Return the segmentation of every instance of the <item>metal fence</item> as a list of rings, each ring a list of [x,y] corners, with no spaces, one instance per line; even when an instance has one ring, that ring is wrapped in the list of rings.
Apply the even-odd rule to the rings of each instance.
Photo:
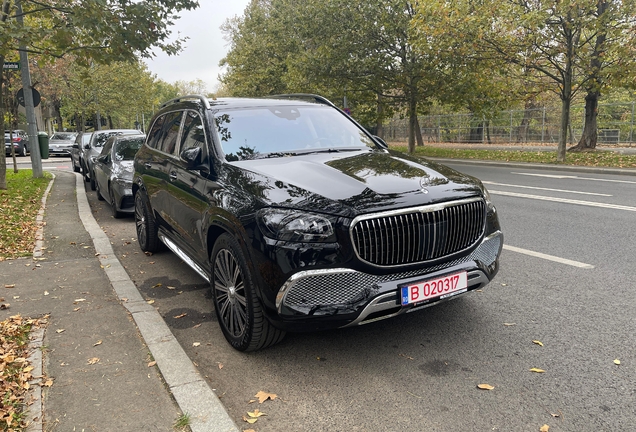
[[[560,108],[544,108],[503,111],[490,118],[468,114],[429,115],[418,118],[424,142],[485,143],[557,143],[560,135]],[[635,118],[636,101],[628,103],[600,104],[598,112],[598,142],[602,144],[632,144],[636,143]],[[584,105],[571,106],[570,127],[567,140],[572,143],[578,142],[582,133],[585,118]],[[408,119],[393,119],[385,129],[385,138],[391,141],[404,141],[408,139]]]

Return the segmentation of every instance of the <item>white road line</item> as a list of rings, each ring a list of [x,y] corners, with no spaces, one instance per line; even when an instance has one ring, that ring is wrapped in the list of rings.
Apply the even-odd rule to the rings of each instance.
[[[568,199],[544,196],[531,195],[527,194],[522,194],[510,192],[491,190],[488,191],[492,194],[531,199],[548,201],[595,207],[636,212],[636,207],[627,206],[603,203]]]
[[[540,177],[560,179],[569,179],[586,180],[604,182],[623,183],[632,184],[636,184],[636,181],[620,180],[611,179],[591,178],[575,176],[560,175],[537,174],[533,173],[511,172],[511,174],[520,175]]]
[[[596,193],[577,191],[566,190],[549,188],[536,187],[520,185],[505,184],[487,181],[483,181],[484,184],[509,187],[529,189],[559,192],[577,194],[591,195],[598,196],[612,197],[614,195],[606,194]]]
[[[579,268],[586,269],[592,269],[595,267],[592,265],[583,263],[542,253],[507,245],[503,245],[503,249],[527,255],[551,261],[572,266]]]

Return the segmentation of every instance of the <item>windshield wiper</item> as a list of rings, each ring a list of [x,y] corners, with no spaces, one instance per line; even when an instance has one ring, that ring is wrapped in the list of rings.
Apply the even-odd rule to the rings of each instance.
[[[344,152],[361,151],[367,148],[365,147],[332,147],[328,148],[318,148],[308,149],[296,151],[296,154],[301,155],[319,153],[333,153]]]

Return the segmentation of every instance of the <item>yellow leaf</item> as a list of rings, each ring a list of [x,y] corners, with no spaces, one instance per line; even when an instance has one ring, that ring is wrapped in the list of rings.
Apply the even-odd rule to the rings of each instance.
[[[93,346],[97,346],[102,344],[103,342],[102,340],[98,340]]]
[[[172,318],[178,319],[182,318],[188,315],[186,314],[188,313],[182,313],[182,314],[175,316]]]
[[[98,363],[100,360],[99,358],[95,357],[93,358],[92,358],[88,360],[88,364],[91,365]]]
[[[201,343],[199,342],[194,342],[193,345],[193,347],[197,347],[201,345]]]
[[[65,331],[65,329],[57,329],[56,332],[56,333],[60,334],[58,333],[61,333]]]
[[[531,372],[540,373],[544,373],[545,371],[541,369],[537,368],[531,368],[530,370]]]
[[[622,364],[621,363],[619,359],[615,359],[614,362],[614,364],[618,365]]]
[[[493,390],[494,388],[495,387],[488,384],[480,384],[476,386],[479,387],[477,388],[484,390]]]
[[[516,325],[516,323],[503,323],[504,326],[512,326]]]
[[[221,369],[223,369],[224,365],[223,364],[219,362],[218,364],[218,368]]]
[[[53,383],[54,382],[50,379],[45,382],[41,384],[41,386],[46,387],[51,387]]]
[[[250,424],[253,424],[259,419],[255,418],[248,418],[244,416],[243,415],[243,420],[246,422]]]
[[[153,288],[157,288],[162,286],[162,283],[158,283],[153,286],[151,287]]]
[[[155,361],[151,361],[153,362],[149,362],[147,366],[150,367],[151,367],[155,366],[157,362]]]
[[[268,399],[273,400],[279,397],[275,394],[269,393],[262,391],[260,391],[254,396],[258,398],[258,399],[261,404]]]
[[[535,344],[536,344],[543,347],[544,345],[541,341],[537,340],[536,340],[531,341]]]
[[[252,412],[247,412],[248,415],[253,418],[256,418],[267,415],[265,413],[261,412],[257,409],[256,409]]]
[[[545,424],[540,428],[540,432],[548,432],[549,430],[549,426],[546,424]]]
[[[5,284],[4,287],[7,288],[15,288],[15,284]]]
[[[148,300],[147,303],[150,304],[150,305],[155,303],[155,300]]]

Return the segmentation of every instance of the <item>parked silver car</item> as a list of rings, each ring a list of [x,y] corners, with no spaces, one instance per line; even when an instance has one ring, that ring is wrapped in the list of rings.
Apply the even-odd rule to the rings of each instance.
[[[93,166],[93,172],[96,185],[97,196],[99,200],[106,200],[110,203],[113,216],[117,219],[125,214],[134,212],[134,202],[132,193],[133,161],[135,155],[139,149],[144,144],[146,136],[141,133],[136,135],[115,135],[108,139],[100,154],[95,160]]]
[[[73,169],[74,172],[81,172],[81,156],[84,146],[89,143],[92,136],[92,132],[79,132],[76,138],[74,143],[71,148],[70,153]]]
[[[108,130],[104,130],[94,131],[88,144],[84,144],[80,158],[80,162],[85,181],[90,182],[91,190],[96,190],[96,185],[92,169],[95,158],[99,155],[105,143],[111,136],[118,135],[126,135],[139,134],[141,131],[134,129],[112,129]]]
[[[73,145],[77,136],[77,132],[56,132],[50,137],[49,142],[49,155],[54,155],[69,156]]]
[[[25,156],[29,152],[28,139],[28,135],[26,131],[22,130],[12,130],[14,131],[5,130],[4,134],[5,136],[5,154],[7,155],[11,154],[11,142],[13,143],[13,147],[17,156]]]

